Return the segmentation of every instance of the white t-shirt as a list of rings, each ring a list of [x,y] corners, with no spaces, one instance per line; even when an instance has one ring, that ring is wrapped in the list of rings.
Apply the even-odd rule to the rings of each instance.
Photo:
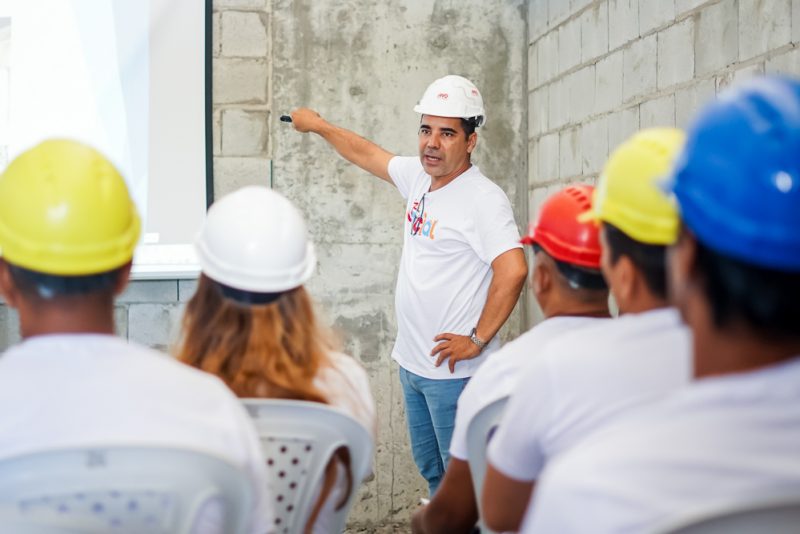
[[[536,491],[532,515],[526,523],[524,532],[587,532],[654,532],[670,524],[771,499],[800,499],[800,359],[800,355],[791,361],[753,372],[701,379],[661,402],[640,409],[588,439],[548,466]]]
[[[393,157],[388,168],[390,176],[407,203],[404,228],[404,243],[395,296],[398,330],[392,356],[406,370],[431,380],[470,377],[489,354],[500,347],[496,336],[478,358],[457,362],[454,375],[444,362],[438,369],[430,352],[437,343],[432,340],[440,333],[468,335],[477,324],[485,303],[492,277],[491,263],[499,255],[513,248],[521,248],[519,234],[508,197],[474,165],[446,186],[430,193],[431,180],[417,157]],[[420,207],[423,211],[422,222],[416,235],[411,235],[412,223]]]
[[[369,430],[374,440],[376,439],[377,425],[375,405],[369,385],[368,377],[363,367],[352,357],[339,353],[330,354],[332,366],[322,367],[313,383],[326,397],[331,407],[336,408],[353,418]],[[340,500],[347,488],[344,467],[340,464],[338,468],[338,476],[336,484],[329,495],[318,516],[313,529],[313,534],[327,534],[334,531],[331,523],[336,504]],[[353,491],[358,491],[359,481],[354,481]],[[312,502],[316,502],[316,495]]]
[[[628,314],[593,328],[585,328],[574,334],[566,334],[548,345],[541,357],[535,359],[522,373],[488,451],[489,462],[505,475],[517,480],[534,481],[550,458],[567,449],[623,411],[654,400],[687,384],[691,376],[690,335],[675,309],[667,308],[636,314]]]
[[[255,501],[249,532],[263,534],[272,523],[272,514],[267,493],[266,475],[257,434],[248,415],[236,397],[218,378],[180,363],[168,356],[110,335],[71,334],[38,336],[30,338],[6,351],[0,358],[0,459],[54,448],[92,446],[145,446],[183,448],[209,453],[227,459],[245,471],[251,480]]]
[[[611,319],[569,316],[548,318],[488,357],[485,363],[472,377],[458,399],[455,425],[450,446],[450,456],[467,461],[467,429],[474,416],[483,408],[494,402],[511,394],[523,368],[531,361],[542,353],[544,346],[553,339],[565,333],[600,324]]]

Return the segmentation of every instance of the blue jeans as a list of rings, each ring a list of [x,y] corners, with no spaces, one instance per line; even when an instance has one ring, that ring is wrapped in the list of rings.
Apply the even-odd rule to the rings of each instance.
[[[435,493],[442,479],[449,460],[449,448],[454,426],[457,400],[470,378],[433,380],[416,375],[400,367],[399,374],[405,401],[406,415],[414,460],[421,474],[428,483],[430,495]]]

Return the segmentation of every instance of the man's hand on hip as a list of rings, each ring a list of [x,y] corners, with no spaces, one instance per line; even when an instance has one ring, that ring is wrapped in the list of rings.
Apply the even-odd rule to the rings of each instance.
[[[448,365],[451,373],[455,372],[455,365],[458,361],[471,359],[476,357],[481,353],[481,349],[467,336],[448,333],[443,333],[436,336],[433,341],[441,342],[435,346],[431,353],[431,357],[438,356],[435,366],[440,366],[445,359],[449,359]]]
[[[299,108],[291,113],[292,120],[292,124],[297,131],[305,133],[306,132],[316,132],[319,130],[319,126],[325,122],[323,118],[316,112],[308,108]]]

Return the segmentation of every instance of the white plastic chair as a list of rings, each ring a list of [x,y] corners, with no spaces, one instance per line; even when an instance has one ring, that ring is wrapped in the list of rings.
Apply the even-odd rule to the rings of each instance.
[[[490,534],[494,533],[483,524],[483,512],[481,508],[481,493],[487,468],[487,446],[493,434],[499,423],[509,398],[506,396],[491,403],[477,412],[468,425],[466,437],[467,453],[467,459],[472,479],[474,491],[479,512],[480,524],[481,533]]]
[[[717,512],[707,514],[700,517],[684,520],[660,530],[664,534],[728,534],[732,533],[741,534],[795,534],[800,532],[800,496],[790,500],[778,500],[766,501]]]
[[[223,459],[196,451],[161,448],[102,447],[61,449],[23,455],[0,460],[0,532],[23,534],[78,533],[82,534],[119,533],[187,534],[198,531],[241,534],[247,528],[253,499],[251,486],[245,473]]]
[[[269,399],[242,399],[259,433],[267,466],[270,495],[274,499],[275,531],[279,533],[298,533],[303,532],[316,500],[317,491],[324,478],[325,468],[336,451],[343,447],[349,451],[352,488],[344,503],[334,514],[331,532],[342,532],[359,486],[370,470],[374,445],[370,433],[357,421],[337,410],[319,403],[300,401]]]

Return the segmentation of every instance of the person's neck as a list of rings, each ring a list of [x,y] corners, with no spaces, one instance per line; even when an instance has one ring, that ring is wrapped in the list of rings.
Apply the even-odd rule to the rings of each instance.
[[[610,318],[611,316],[609,312],[607,303],[577,303],[557,302],[543,307],[542,311],[546,319],[561,317],[585,317]]]
[[[20,328],[23,339],[36,336],[52,334],[73,334],[80,333],[113,335],[115,331],[113,308],[113,297],[101,295],[77,295],[79,296],[60,297],[52,301],[38,301],[34,303],[26,302],[19,305]]]
[[[760,335],[747,326],[740,324],[730,325],[722,330],[709,323],[704,325],[691,325],[693,337],[694,378],[701,378],[754,371],[766,367],[800,356],[800,340],[786,340],[776,339],[772,336]]]
[[[669,302],[665,299],[656,296],[650,293],[642,294],[631,300],[623,305],[618,303],[621,315],[626,314],[635,314],[647,312],[670,307]]]
[[[430,192],[443,188],[469,169],[472,165],[470,160],[468,159],[453,172],[447,175],[438,177],[431,177],[431,185],[429,189]]]

